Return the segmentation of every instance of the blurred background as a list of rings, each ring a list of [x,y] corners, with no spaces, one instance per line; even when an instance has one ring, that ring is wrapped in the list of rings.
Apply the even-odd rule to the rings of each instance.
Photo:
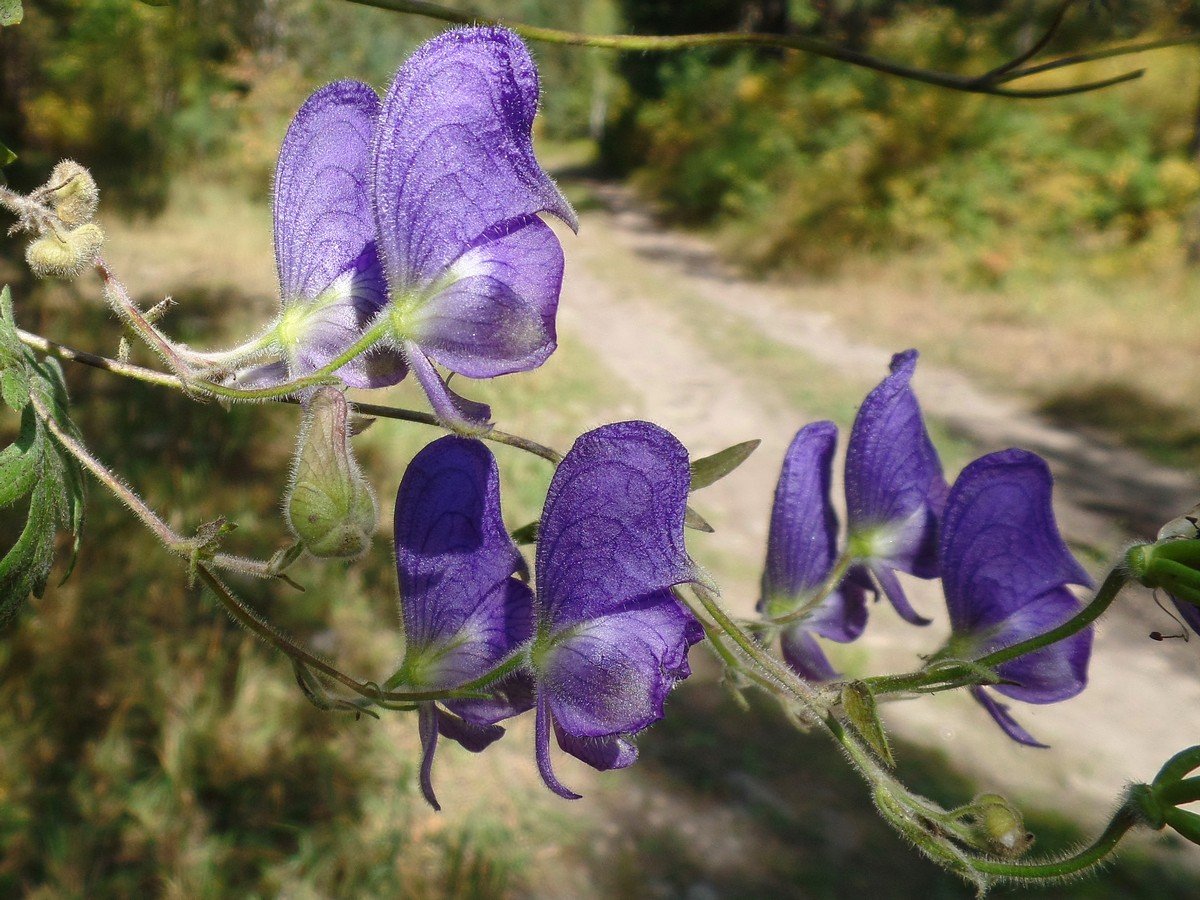
[[[695,499],[718,533],[690,536],[691,551],[717,575],[735,612],[752,611],[777,465],[794,430],[820,416],[848,429],[861,396],[884,375],[889,352],[916,345],[924,353],[916,384],[950,475],[975,455],[1017,443],[1048,455],[1059,479],[1058,512],[1072,549],[1097,574],[1122,541],[1147,537],[1200,498],[1200,49],[1189,47],[1042,76],[1046,86],[1149,66],[1145,79],[1097,94],[1033,102],[954,94],[795,54],[730,51],[629,55],[534,45],[543,81],[538,152],[582,213],[579,237],[560,229],[568,255],[559,351],[538,371],[459,389],[492,403],[499,426],[565,450],[580,431],[621,417],[646,416],[673,429],[697,456],[756,436],[765,442],[745,468]],[[308,705],[284,660],[234,626],[118,504],[93,485],[78,570],[0,632],[0,895],[46,897],[859,897],[971,897],[965,886],[926,863],[876,819],[863,787],[822,739],[795,732],[764,698],[745,713],[727,698],[703,649],[632,770],[602,776],[563,758],[559,774],[586,799],[570,805],[548,794],[535,775],[530,721],[477,758],[443,741],[435,775],[445,813],[431,813],[415,789],[419,742],[411,718],[358,721]],[[219,346],[259,328],[276,310],[269,190],[277,149],[294,109],[321,83],[352,76],[383,90],[401,61],[439,24],[329,0],[185,0],[158,7],[127,0],[26,0],[24,23],[0,30],[0,140],[20,155],[4,172],[13,188],[31,190],[64,155],[90,166],[101,186],[106,257],[144,307],[172,295],[167,331],[198,346]],[[1148,631],[1179,631],[1146,595],[1134,593],[1100,630],[1089,691],[1064,705],[1013,710],[1052,751],[1014,748],[971,701],[953,697],[888,705],[904,778],[946,805],[998,788],[1026,806],[1041,851],[1067,847],[1104,820],[1124,782],[1149,778],[1168,754],[1200,739],[1200,645],[1149,641]],[[92,448],[184,532],[221,514],[240,524],[230,549],[266,557],[287,540],[278,511],[299,418],[295,408],[203,405],[96,371],[70,369],[75,418]],[[1057,4],[861,0],[493,0],[478,9],[530,23],[601,32],[796,31],[930,68],[982,71],[1014,55],[1042,33]],[[241,584],[242,595],[285,629],[362,677],[383,677],[402,653],[388,528],[355,566],[299,564],[292,573],[307,589]],[[75,346],[114,356],[120,335],[90,274],[71,285],[33,281],[17,238],[0,240],[0,282],[12,284],[20,325]],[[1050,897],[1196,897],[1197,855],[1156,835],[1137,842],[1103,878],[1039,892]],[[1163,0],[1079,3],[1051,49],[1058,52],[1200,29],[1195,4]],[[945,618],[919,633],[879,606],[863,643],[830,651],[849,674],[910,669],[945,636]],[[387,524],[400,473],[435,430],[381,421],[356,441]],[[551,474],[544,462],[499,447],[509,526],[536,519]],[[406,383],[369,400],[424,408],[421,393]],[[922,612],[938,615],[938,589],[911,583]],[[22,523],[10,510],[0,526],[7,547]]]

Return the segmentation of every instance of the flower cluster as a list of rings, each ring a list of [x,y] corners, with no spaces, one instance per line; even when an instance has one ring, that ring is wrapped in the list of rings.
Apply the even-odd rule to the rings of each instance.
[[[562,246],[538,214],[551,213],[576,228],[575,213],[533,156],[531,130],[539,95],[537,72],[522,42],[507,29],[453,29],[422,46],[400,69],[382,103],[371,87],[356,81],[338,81],[315,92],[298,112],[287,133],[279,155],[274,191],[275,247],[283,310],[261,345],[282,358],[242,374],[243,385],[274,385],[329,366],[345,354],[361,350],[336,371],[349,387],[380,387],[400,382],[410,370],[426,392],[438,418],[464,432],[485,427],[491,411],[452,392],[434,364],[469,377],[490,377],[537,368],[556,347],[555,318],[563,271]]]
[[[395,544],[406,645],[405,659],[390,685],[420,690],[486,690],[485,696],[422,704],[419,727],[425,752],[421,783],[427,800],[436,806],[430,775],[438,733],[475,752],[504,734],[497,722],[536,706],[536,757],[545,783],[562,797],[577,797],[557,780],[550,763],[549,735],[552,728],[562,749],[597,769],[623,768],[638,758],[631,736],[662,718],[664,700],[676,682],[688,676],[687,649],[703,637],[700,625],[672,594],[671,587],[697,578],[682,537],[689,477],[687,452],[671,434],[645,421],[607,425],[581,436],[556,470],[541,517],[535,568],[536,595],[515,575],[526,567],[503,524],[496,464],[489,450],[478,440],[448,436],[425,447],[407,468],[396,498]]]
[[[1046,464],[1034,454],[1016,449],[990,454],[968,465],[949,489],[910,384],[918,354],[911,350],[893,357],[890,375],[866,397],[851,431],[846,458],[847,541],[840,556],[837,550],[837,520],[830,497],[831,469],[838,431],[832,422],[811,423],[797,434],[787,453],[775,495],[759,611],[780,629],[781,651],[792,669],[809,679],[823,681],[839,677],[813,635],[848,643],[861,635],[867,622],[866,592],[883,592],[906,622],[929,624],[910,604],[894,571],[942,580],[953,634],[934,660],[976,660],[1057,627],[1078,612],[1079,604],[1067,585],[1090,586],[1090,579],[1065,547],[1050,508],[1052,480]],[[1060,642],[997,666],[998,684],[971,692],[1012,739],[1041,747],[989,692],[1032,703],[1051,703],[1072,697],[1084,688],[1093,634],[1089,627]]]

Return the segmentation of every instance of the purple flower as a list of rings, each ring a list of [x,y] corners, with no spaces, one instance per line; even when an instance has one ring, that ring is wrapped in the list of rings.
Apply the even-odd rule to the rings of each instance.
[[[285,357],[281,362],[256,369],[241,378],[243,385],[267,385],[300,376],[324,366],[358,339],[366,326],[387,303],[387,288],[376,249],[369,180],[371,146],[380,104],[373,89],[357,81],[340,81],[318,90],[305,102],[290,125],[279,154],[274,187],[274,238],[283,309],[273,333]],[[391,384],[403,377],[403,361],[394,349],[380,348],[343,366],[337,373],[351,387],[375,387]]]
[[[973,660],[1051,630],[1076,614],[1081,606],[1066,585],[1091,586],[1090,578],[1067,549],[1057,529],[1051,505],[1052,477],[1042,458],[1022,450],[1012,449],[982,457],[966,467],[955,482],[945,507],[940,544],[941,573],[952,627],[952,639],[941,655]],[[1030,746],[1043,746],[1019,725],[990,691],[1030,703],[1053,703],[1074,696],[1085,687],[1093,634],[1091,626],[1066,639],[996,667],[1004,683],[989,688],[975,687],[971,692],[1012,739]]]
[[[831,572],[837,552],[837,520],[830,499],[831,472],[838,431],[832,422],[815,422],[799,430],[787,451],[776,490],[771,518],[759,611],[772,618],[791,614],[810,602]],[[855,640],[864,630],[868,616],[863,588],[848,579],[802,618],[785,627],[781,635],[781,649],[787,664],[805,678],[827,682],[838,677],[813,634],[844,643]]]
[[[893,356],[890,375],[866,397],[855,420],[849,440],[845,476],[850,551],[878,583],[899,614],[910,623],[924,625],[930,622],[912,608],[895,573],[895,569],[926,579],[938,577],[937,542],[938,525],[948,490],[937,453],[923,423],[920,407],[910,385],[918,355],[914,349]]]
[[[461,429],[478,429],[491,415],[487,406],[462,399],[449,389],[433,363],[474,379],[536,369],[556,347],[555,318],[563,271],[562,246],[538,213],[548,212],[577,228],[576,214],[534,158],[530,133],[540,94],[536,67],[518,36],[501,28],[467,28],[449,31],[420,47],[399,71],[386,96],[372,148],[374,209],[380,251],[390,293],[390,337],[404,364],[392,357],[391,379],[398,380],[411,368],[440,419]]]
[[[661,719],[668,691],[688,674],[687,649],[704,636],[699,624],[673,594],[671,587],[697,578],[684,544],[684,517],[689,487],[688,455],[671,434],[647,422],[627,422],[603,426],[580,437],[558,468],[550,486],[540,526],[536,560],[537,597],[536,634],[530,657],[537,684],[536,756],[543,779],[552,791],[568,799],[578,797],[559,782],[551,768],[549,742],[551,725],[562,749],[600,771],[632,765],[638,754],[630,736]]]
[[[395,546],[406,646],[405,658],[394,681],[413,691],[449,690],[468,684],[496,668],[532,635],[532,592],[513,575],[525,565],[505,529],[501,513],[497,466],[491,453],[478,441],[450,436],[428,445],[409,463],[397,495],[395,518]],[[432,788],[431,769],[439,733],[478,753],[505,732],[495,723],[533,706],[528,677],[516,675],[491,688],[493,698],[447,701],[440,707],[430,701],[420,705],[419,726],[424,752],[421,774],[422,793],[434,808],[439,808]]]

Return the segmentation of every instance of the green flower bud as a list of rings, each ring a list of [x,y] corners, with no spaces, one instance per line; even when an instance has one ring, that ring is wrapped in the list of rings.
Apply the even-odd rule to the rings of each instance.
[[[98,203],[98,188],[95,181],[86,168],[71,160],[63,160],[52,171],[47,187],[50,193],[50,204],[61,221],[70,228],[90,222],[96,211]]]
[[[367,548],[378,523],[373,493],[352,456],[349,440],[348,405],[343,393],[332,387],[323,387],[314,392],[307,405],[291,481],[285,500],[285,512],[289,526],[311,555],[324,558],[351,558],[361,555]]]
[[[1177,537],[1169,537],[1152,544],[1136,545],[1127,551],[1125,561],[1128,569],[1135,579],[1148,588],[1161,588],[1178,600],[1200,605],[1200,539],[1189,539]]]
[[[85,224],[61,234],[47,232],[30,244],[26,252],[26,259],[33,273],[40,277],[51,277],[74,278],[92,264],[103,243],[104,235],[99,226],[94,224]]]
[[[1012,858],[1019,857],[1029,850],[1035,838],[1025,827],[1021,813],[999,794],[982,794],[975,798],[969,810],[983,844],[992,852],[1000,856]]]

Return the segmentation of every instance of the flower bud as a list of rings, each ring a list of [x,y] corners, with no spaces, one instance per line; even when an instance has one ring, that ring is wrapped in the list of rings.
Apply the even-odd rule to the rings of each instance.
[[[50,204],[61,221],[70,228],[90,222],[96,211],[98,203],[98,189],[95,181],[86,168],[71,160],[63,160],[53,169],[48,185],[51,193]]]
[[[971,811],[980,837],[986,846],[995,854],[1006,857],[1020,857],[1033,845],[1033,835],[1026,830],[1021,813],[999,794],[982,794],[973,801]]]
[[[51,277],[74,278],[93,262],[103,243],[104,233],[96,224],[85,224],[60,234],[48,231],[29,245],[26,252],[26,259],[33,273],[40,277]]]
[[[352,558],[364,553],[376,529],[377,517],[373,493],[352,456],[348,428],[348,405],[343,393],[332,387],[322,387],[314,392],[308,401],[292,478],[285,500],[285,512],[289,526],[312,555],[325,558]]]
[[[1129,571],[1137,581],[1150,589],[1161,588],[1178,600],[1200,605],[1200,539],[1191,539],[1176,537],[1168,537],[1153,544],[1136,545],[1127,551],[1125,561]]]

